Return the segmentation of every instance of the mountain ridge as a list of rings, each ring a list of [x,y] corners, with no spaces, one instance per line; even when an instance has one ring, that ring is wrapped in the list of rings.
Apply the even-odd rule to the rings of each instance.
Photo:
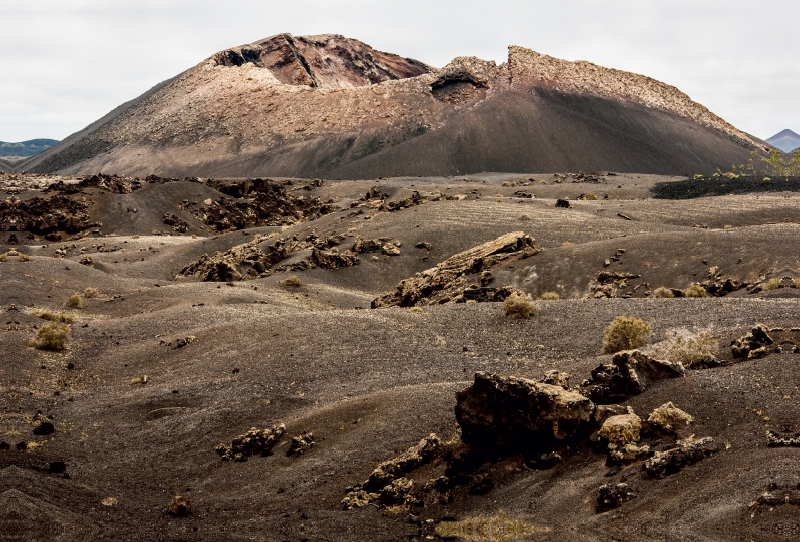
[[[5,157],[27,157],[36,155],[57,144],[59,140],[41,138],[18,142],[6,142],[0,141],[0,156]]]
[[[800,150],[800,135],[790,129],[785,129],[780,132],[765,140],[768,143],[786,153],[795,151],[796,150]]]
[[[152,91],[106,122],[21,165],[30,171],[71,173],[110,172],[128,174],[243,176],[252,175],[377,177],[386,174],[408,175],[451,174],[485,171],[542,171],[546,169],[613,169],[670,174],[712,169],[744,158],[753,149],[765,150],[767,145],[725,122],[676,88],[641,75],[605,68],[583,61],[566,61],[510,45],[508,61],[499,65],[473,57],[458,57],[439,71],[412,59],[377,51],[362,43],[335,34],[302,37],[280,34],[261,41],[223,50]],[[625,156],[625,147],[635,141],[636,157]],[[583,158],[588,144],[594,148],[591,161]],[[604,109],[616,109],[623,117],[611,118]],[[485,115],[486,108],[496,111],[495,117]],[[484,161],[473,160],[475,154],[487,157]],[[521,137],[530,142],[528,146],[518,144]],[[550,160],[552,152],[563,158]]]

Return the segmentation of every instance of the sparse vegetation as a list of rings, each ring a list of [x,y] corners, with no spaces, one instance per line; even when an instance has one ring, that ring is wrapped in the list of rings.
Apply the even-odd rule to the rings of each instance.
[[[19,253],[18,260],[20,262],[26,262],[30,261],[30,256],[27,254],[23,253]]]
[[[90,287],[86,287],[83,293],[83,294],[86,299],[89,299],[97,297],[99,293],[97,289]]]
[[[538,300],[544,300],[542,301],[553,300],[560,300],[560,295],[556,292],[554,292],[550,291],[552,292],[548,292],[541,294],[538,298]]]
[[[83,298],[78,294],[74,294],[67,300],[66,305],[67,307],[77,309],[83,309]]]
[[[766,290],[775,290],[779,288],[781,281],[779,278],[775,277],[770,279],[763,283],[763,289]]]
[[[548,531],[527,523],[509,518],[502,510],[491,517],[484,516],[476,517],[469,517],[460,521],[443,521],[436,526],[436,534],[443,538],[450,539],[458,538],[470,542],[489,541],[508,542],[528,537],[534,534]]]
[[[301,282],[300,278],[295,275],[288,277],[281,282],[282,285],[289,287],[300,287],[302,283]]]
[[[685,367],[690,367],[694,364],[714,357],[713,352],[716,346],[716,340],[710,330],[704,330],[694,333],[684,330],[680,330],[665,334],[665,340],[653,346],[651,354],[658,359],[664,359],[674,362],[681,362]]]
[[[38,314],[39,318],[53,322],[57,322],[62,323],[71,324],[75,322],[75,316],[71,314],[63,313],[55,314],[48,311],[45,311]]]
[[[578,199],[583,200],[598,200],[598,196],[596,194],[592,193],[584,193],[586,194],[581,194],[578,198]]]
[[[697,284],[692,284],[692,285],[683,290],[682,291],[683,297],[690,298],[704,298],[708,296],[707,292],[701,285]]]
[[[504,313],[507,318],[526,319],[539,315],[538,308],[529,295],[518,293],[513,293],[504,301],[503,310]]]
[[[674,298],[673,292],[669,289],[665,287],[659,287],[653,291],[652,296],[655,298]]]
[[[647,322],[636,317],[618,316],[611,324],[604,329],[604,338],[603,349],[605,353],[615,353],[620,351],[638,348],[644,345],[646,341],[646,335],[652,331],[652,326]]]
[[[43,350],[51,350],[56,351],[64,349],[69,340],[70,328],[67,324],[58,322],[50,322],[42,325],[37,332],[37,336],[28,342],[28,346]]]
[[[7,262],[8,257],[6,253],[2,253],[4,254],[0,254],[0,262]]]
[[[561,244],[562,247],[573,246],[575,244],[569,241],[566,241]]]
[[[141,376],[143,377],[138,377],[131,380],[131,385],[143,385],[148,383],[150,378],[146,375]]]

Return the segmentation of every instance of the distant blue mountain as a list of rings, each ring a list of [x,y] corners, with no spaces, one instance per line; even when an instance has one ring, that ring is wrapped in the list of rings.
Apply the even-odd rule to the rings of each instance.
[[[800,148],[800,135],[789,129],[786,129],[764,141],[785,152],[789,152],[794,150]]]
[[[21,156],[26,157],[38,154],[58,143],[58,140],[46,139],[34,139],[32,140],[16,143],[4,142],[0,142],[0,156]]]

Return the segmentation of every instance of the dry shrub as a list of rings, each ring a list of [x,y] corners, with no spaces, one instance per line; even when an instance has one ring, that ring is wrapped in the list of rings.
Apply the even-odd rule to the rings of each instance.
[[[48,311],[45,311],[38,314],[39,318],[53,322],[57,322],[62,323],[71,324],[75,322],[75,316],[70,314],[64,313],[55,314]]]
[[[98,290],[94,288],[90,287],[86,287],[83,293],[83,294],[86,299],[94,298],[98,296],[99,294]]]
[[[618,316],[611,324],[604,329],[604,338],[603,349],[605,353],[615,353],[620,351],[638,348],[644,345],[646,335],[651,332],[652,326],[647,322],[636,317]]]
[[[30,261],[30,257],[29,255],[24,253],[20,253],[18,257],[18,261],[21,262],[26,262]]]
[[[658,298],[674,298],[673,292],[669,289],[665,287],[659,287],[653,291],[653,297]]]
[[[78,309],[83,309],[83,298],[78,294],[74,294],[67,300],[66,305],[68,307]]]
[[[556,292],[548,292],[541,294],[538,298],[538,300],[558,300],[560,299],[560,295]]]
[[[7,262],[8,258],[7,254],[6,253],[2,253],[1,255],[0,253],[0,262]]]
[[[529,295],[518,293],[513,293],[504,300],[503,311],[507,318],[527,319],[538,314],[538,308]]]
[[[598,200],[598,196],[596,194],[592,193],[587,193],[580,195],[578,199],[585,200]]]
[[[284,286],[291,287],[298,287],[302,285],[300,278],[295,275],[288,277],[280,283],[284,285]]]
[[[782,280],[776,277],[770,279],[763,284],[763,289],[766,290],[774,290],[779,288],[781,281]]]
[[[649,354],[654,358],[667,360],[673,362],[680,362],[686,367],[714,357],[713,351],[716,347],[717,342],[710,330],[703,330],[693,333],[687,330],[677,330],[665,334],[665,340],[655,345],[650,349]]]
[[[700,284],[692,284],[692,285],[683,290],[682,291],[683,297],[690,298],[704,298],[709,296],[706,291]]]
[[[54,322],[50,322],[43,325],[37,332],[37,336],[28,342],[28,346],[44,350],[63,350],[66,346],[69,340],[70,327],[64,323]]]

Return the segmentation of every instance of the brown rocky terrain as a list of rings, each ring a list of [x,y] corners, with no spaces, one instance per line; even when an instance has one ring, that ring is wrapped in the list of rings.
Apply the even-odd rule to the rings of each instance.
[[[712,173],[716,168],[745,163],[753,150],[764,152],[769,146],[733,127],[675,88],[644,76],[605,68],[586,62],[568,62],[515,46],[509,48],[508,61],[499,65],[472,57],[459,57],[441,69],[372,49],[361,42],[336,35],[297,37],[285,34],[223,51],[128,103],[50,149],[16,166],[20,170],[50,173],[90,174],[100,171],[132,176],[281,176],[363,179],[408,175],[452,175],[491,171],[503,172],[605,170],[667,174]]]
[[[800,220],[799,179],[693,178],[603,171],[588,173],[487,174],[348,180],[283,178],[185,178],[3,174],[0,178],[0,343],[2,350],[0,430],[0,540],[443,540],[788,540],[800,529],[798,393]],[[636,351],[605,353],[604,328],[620,315],[640,317],[653,327]],[[528,319],[506,318],[503,299],[522,294],[537,298],[538,314]]]

